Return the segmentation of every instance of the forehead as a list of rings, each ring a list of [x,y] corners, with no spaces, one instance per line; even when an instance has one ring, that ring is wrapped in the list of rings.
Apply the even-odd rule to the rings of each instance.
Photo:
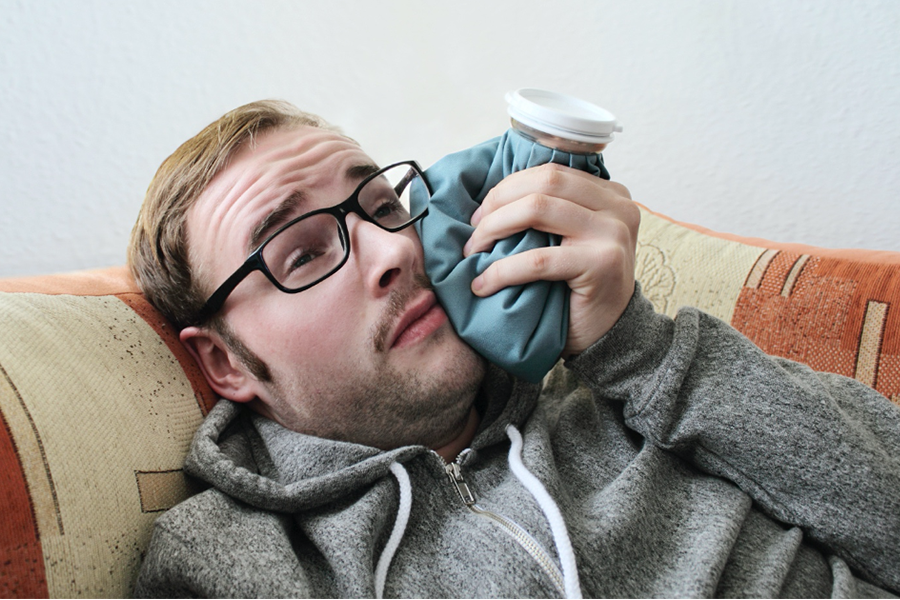
[[[188,212],[187,221],[191,263],[199,269],[205,278],[220,279],[217,271],[237,268],[246,256],[246,247],[253,229],[291,195],[299,191],[312,204],[303,211],[339,202],[352,191],[356,183],[345,176],[352,166],[374,163],[353,140],[334,132],[306,126],[265,132],[240,149],[221,172],[216,175]]]
[[[216,206],[220,206],[249,199],[242,196],[266,195],[273,185],[300,185],[309,189],[330,185],[340,175],[342,166],[355,163],[372,163],[370,159],[353,140],[335,132],[307,126],[299,126],[292,128],[266,132],[245,143],[229,160],[227,166],[215,176],[201,195],[198,204],[206,202]]]

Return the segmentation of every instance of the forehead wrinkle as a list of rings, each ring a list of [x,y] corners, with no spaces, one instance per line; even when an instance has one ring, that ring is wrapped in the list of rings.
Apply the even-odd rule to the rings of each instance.
[[[298,189],[294,191],[273,210],[262,219],[253,229],[250,236],[247,250],[248,254],[252,252],[267,238],[269,234],[288,222],[291,218],[300,214],[300,207],[308,200],[303,191]],[[378,167],[371,163],[362,163],[349,166],[344,173],[345,178],[353,182],[359,182],[377,171]]]
[[[361,152],[358,142],[337,132],[302,126],[267,131],[257,136],[249,143],[243,144],[212,179],[200,194],[198,200],[188,211],[188,223],[184,235],[192,240],[187,244],[189,260],[203,288],[211,289],[215,283],[213,275],[216,266],[227,252],[228,240],[250,240],[253,231],[247,226],[246,214],[254,211],[245,199],[267,193],[287,173],[292,173],[293,185],[299,188],[299,181],[306,178],[309,170],[324,160],[339,160],[340,156],[352,151]],[[355,162],[359,164],[372,161],[360,156]],[[232,223],[229,217],[234,212],[238,223]],[[272,167],[260,174],[260,166]],[[259,217],[261,225],[265,225],[265,217]],[[280,204],[288,210],[285,198]],[[293,206],[295,211],[302,210],[301,206]],[[259,237],[256,245],[266,238]],[[219,223],[211,228],[208,223]],[[266,233],[261,231],[256,235],[261,236]]]
[[[286,223],[295,215],[299,212],[299,207],[306,201],[306,197],[302,190],[295,190],[277,206],[274,210],[270,212],[253,228],[249,239],[247,251],[248,254],[254,251],[268,236],[272,232],[282,225]]]
[[[305,179],[299,174],[309,170],[307,163],[315,165],[328,158],[343,154],[349,150],[345,146],[349,143],[352,148],[359,149],[358,142],[342,135],[334,139],[322,139],[323,136],[333,136],[333,132],[318,130],[306,131],[300,128],[285,133],[298,133],[297,137],[287,144],[277,144],[267,148],[267,138],[283,132],[268,132],[243,148],[237,155],[231,165],[232,169],[244,161],[250,162],[228,186],[232,191],[241,190],[237,195],[255,197],[279,179],[293,172],[301,180]],[[300,189],[296,189],[254,225],[247,237],[247,254],[251,253],[273,232],[299,214],[303,203],[309,201],[309,196]],[[357,183],[378,169],[369,162],[353,164],[341,174],[346,178]],[[260,175],[257,170],[258,165],[269,165],[268,173]],[[228,211],[227,202],[213,210]]]
[[[277,181],[286,177],[302,180],[302,174],[309,169],[303,166],[297,168],[296,163],[303,160],[308,151],[300,151],[297,146],[303,146],[306,141],[302,136],[298,141],[286,148],[277,147],[258,154],[255,161],[267,164],[271,167],[270,171],[262,175],[257,174],[252,168],[244,172],[238,181],[244,181],[245,195],[252,197],[257,197]],[[256,223],[249,234],[246,250],[247,254],[252,253],[268,236],[295,216],[299,216],[300,208],[309,199],[302,189],[295,189],[271,211]]]
[[[332,137],[335,133],[323,130],[315,130],[310,133],[300,133],[289,143],[268,149],[263,152],[256,151],[258,161],[271,163],[290,162],[300,159],[313,163],[317,163],[331,156],[341,154],[349,150],[359,150],[359,145],[352,139],[342,136],[338,136],[331,139],[322,139]]]

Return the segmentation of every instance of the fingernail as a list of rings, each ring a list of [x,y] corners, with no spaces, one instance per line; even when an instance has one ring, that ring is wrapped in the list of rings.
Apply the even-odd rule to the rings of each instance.
[[[471,285],[472,291],[476,293],[480,292],[484,285],[483,276],[479,275],[473,280]]]
[[[463,251],[463,255],[464,257],[468,257],[471,253],[472,241],[473,240],[469,239],[464,246]]]

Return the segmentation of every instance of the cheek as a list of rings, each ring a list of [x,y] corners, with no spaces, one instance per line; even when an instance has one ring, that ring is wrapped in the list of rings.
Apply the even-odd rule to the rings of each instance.
[[[400,232],[410,239],[414,245],[415,251],[419,264],[423,264],[424,252],[422,244],[417,232],[416,231],[414,226],[410,226]]]
[[[310,371],[310,375],[328,370],[328,365],[336,365],[352,357],[358,364],[360,348],[369,343],[369,334],[363,307],[352,300],[352,294],[330,294],[325,282],[311,290],[294,295],[277,292],[277,296],[267,295],[264,301],[257,301],[243,316],[243,331],[251,332],[244,342],[262,359],[280,371],[282,369]]]

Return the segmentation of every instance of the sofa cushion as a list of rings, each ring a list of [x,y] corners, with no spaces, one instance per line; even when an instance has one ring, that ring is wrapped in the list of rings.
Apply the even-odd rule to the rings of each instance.
[[[828,249],[796,244],[784,244],[714,232],[698,226],[678,222],[642,207],[636,273],[644,292],[659,310],[673,316],[680,306],[694,305],[732,324],[768,353],[808,364],[815,369],[855,377],[900,405],[900,252]]]
[[[180,469],[193,432],[214,401],[214,395],[168,325],[144,299],[123,267],[57,276],[0,281],[0,476],[3,492],[3,507],[0,511],[0,596],[37,597],[111,596],[128,597],[155,516],[189,495],[190,488]]]

